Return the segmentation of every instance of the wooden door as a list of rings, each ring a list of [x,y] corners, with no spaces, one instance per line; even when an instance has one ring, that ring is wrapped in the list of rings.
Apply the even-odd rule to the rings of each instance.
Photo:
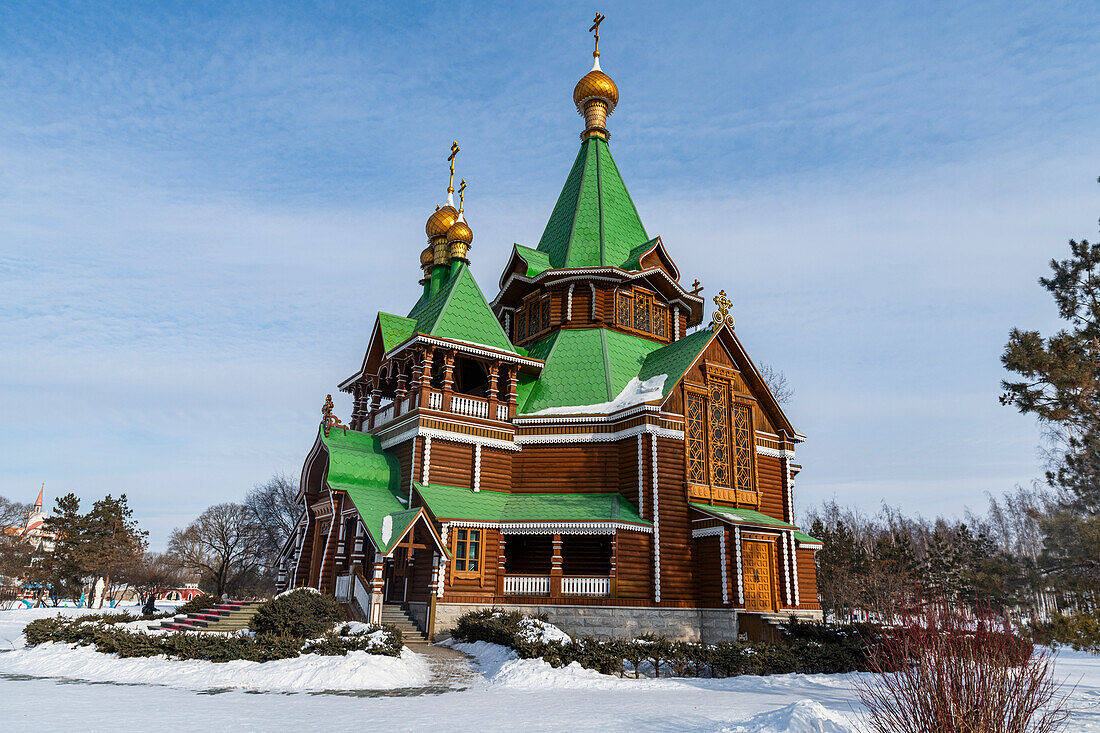
[[[745,611],[760,612],[775,611],[771,543],[746,540],[743,547],[742,557],[743,569],[743,583],[745,594]]]

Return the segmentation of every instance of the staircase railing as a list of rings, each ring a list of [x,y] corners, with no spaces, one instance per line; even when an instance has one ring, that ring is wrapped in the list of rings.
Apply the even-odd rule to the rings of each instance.
[[[336,599],[341,602],[349,602],[352,596],[352,583],[353,575],[350,574],[336,577],[335,592]]]
[[[351,575],[351,597],[358,606],[362,618],[369,621],[370,617],[371,601],[371,594],[366,582],[361,573],[357,571]]]

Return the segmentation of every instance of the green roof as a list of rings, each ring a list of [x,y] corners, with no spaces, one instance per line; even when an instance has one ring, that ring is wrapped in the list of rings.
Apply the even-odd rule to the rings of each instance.
[[[497,522],[619,522],[651,527],[652,523],[641,518],[631,503],[618,493],[562,494],[516,494],[484,490],[477,492],[470,489],[432,484],[425,485],[414,483],[415,488],[436,517],[441,520],[455,520]]]
[[[517,244],[514,244],[515,253],[527,263],[527,269],[524,274],[528,277],[534,277],[551,268],[549,256],[544,252]]]
[[[378,316],[384,352],[388,352],[410,338],[417,330],[417,324],[415,320],[379,311]]]
[[[432,295],[423,295],[410,312],[408,318],[416,323],[415,329],[417,333],[487,346],[507,352],[520,353],[507,336],[469,270],[467,263],[459,262],[455,269],[449,272],[439,291]],[[442,271],[437,268],[434,278]]]
[[[406,509],[400,489],[400,467],[397,458],[383,450],[379,439],[374,435],[350,430],[345,434],[342,429],[332,429],[326,437],[322,428],[320,437],[328,453],[327,482],[331,490],[346,492],[357,510],[375,546],[385,555],[390,551],[419,513],[419,509]]]
[[[794,525],[767,515],[755,510],[703,504],[702,503],[690,502],[692,507],[705,512],[721,516],[734,522],[788,529],[799,529]]]
[[[538,245],[537,249],[546,254],[553,268],[567,268],[605,266],[621,266],[630,259],[634,250],[650,239],[645,230],[611,154],[606,140],[591,136],[583,143]]]
[[[642,381],[664,374],[668,375],[661,395],[666,397],[713,336],[711,331],[701,331],[667,345],[604,328],[560,330],[530,345],[527,352],[533,358],[546,362],[537,380],[520,378],[517,393],[520,414],[527,414],[552,408],[599,405],[613,401],[635,377]]]
[[[800,531],[794,531],[794,537],[799,543],[810,544],[823,544],[822,541],[815,538]]]
[[[630,252],[628,257],[621,265],[622,269],[632,271],[637,271],[641,269],[640,260],[644,255],[653,249],[658,240],[654,238],[636,247]]]

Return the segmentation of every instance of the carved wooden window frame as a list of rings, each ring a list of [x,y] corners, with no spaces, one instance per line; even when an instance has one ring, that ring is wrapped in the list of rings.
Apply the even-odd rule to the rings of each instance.
[[[553,325],[552,296],[550,292],[541,293],[537,292],[528,295],[523,301],[515,313],[515,332],[514,344],[538,339],[550,331]]]
[[[452,527],[452,533],[451,550],[453,554],[452,571],[454,577],[480,579],[483,575],[485,563],[485,527]],[[477,558],[471,558],[469,552],[471,547],[475,548]],[[471,570],[468,565],[472,562],[476,562],[477,568]],[[463,549],[461,558],[459,557],[460,551],[460,545]],[[459,563],[464,563],[461,568]],[[472,538],[476,533],[476,539]]]
[[[701,368],[706,378],[705,384],[684,383],[685,444],[684,458],[685,480],[689,500],[699,500],[712,504],[718,502],[759,507],[760,495],[758,487],[755,431],[758,420],[756,400],[747,394],[737,368],[705,360]],[[700,400],[704,413],[702,446],[705,457],[703,464],[703,482],[698,482],[697,459],[688,453],[693,447],[689,416],[692,399]],[[748,428],[738,433],[736,422],[738,410],[747,410]],[[748,461],[748,480],[739,482],[741,461]],[[724,447],[724,458],[715,450]],[[726,478],[722,479],[721,470],[724,463]]]
[[[616,288],[614,304],[614,322],[617,327],[630,332],[665,341],[669,341],[671,314],[669,307],[661,302],[657,293],[643,288],[635,287]],[[639,307],[644,301],[644,309]],[[661,329],[657,328],[657,323],[661,324]]]
[[[707,422],[708,408],[706,387],[685,383],[684,388],[685,434],[685,476],[691,497],[709,499],[710,495],[707,464]],[[697,433],[693,435],[693,419],[691,415],[691,401],[698,402],[699,413],[695,427]],[[694,472],[693,462],[698,464],[698,473]],[[697,458],[693,458],[692,452],[693,447],[697,452]]]

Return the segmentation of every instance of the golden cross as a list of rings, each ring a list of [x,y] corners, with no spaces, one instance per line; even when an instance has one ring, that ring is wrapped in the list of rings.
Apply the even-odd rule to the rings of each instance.
[[[451,145],[451,154],[447,157],[450,164],[450,176],[448,190],[449,194],[454,192],[453,181],[455,166],[455,159],[460,149],[456,140]]]
[[[462,179],[458,191],[460,197],[460,201],[459,214],[462,214],[464,205],[464,192],[467,187],[465,179]]]
[[[594,57],[598,57],[599,55],[598,45],[600,36],[599,35],[599,27],[605,18],[605,16],[597,12],[589,31],[595,33],[595,44]]]
[[[692,294],[697,296],[699,293],[705,289],[701,284],[699,280],[695,279],[693,283],[693,289]]]
[[[720,290],[720,294],[713,299],[717,308],[712,317],[712,329],[716,331],[723,325],[728,325],[732,328],[734,324],[733,316],[728,312],[733,305],[732,301],[728,298],[724,290]]]

